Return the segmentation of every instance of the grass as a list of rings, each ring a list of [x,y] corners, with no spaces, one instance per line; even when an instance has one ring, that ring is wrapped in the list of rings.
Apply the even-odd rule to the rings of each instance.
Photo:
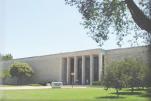
[[[118,97],[116,96],[115,91],[114,89],[110,89],[107,91],[106,91],[102,88],[82,88],[84,89],[76,88],[72,89],[72,88],[70,89],[51,89],[33,90],[7,90],[2,92],[2,99],[1,97],[0,101],[149,101],[150,95],[147,95],[144,90],[138,91],[134,91],[136,92],[132,93],[129,91],[125,89],[121,91],[120,92],[120,96]]]

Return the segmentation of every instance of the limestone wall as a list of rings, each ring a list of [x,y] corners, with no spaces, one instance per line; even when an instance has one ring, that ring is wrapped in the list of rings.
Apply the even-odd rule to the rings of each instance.
[[[11,61],[3,62],[3,69],[9,69],[10,65],[14,62],[16,61],[25,62],[29,64],[33,69],[34,73],[33,77],[32,77],[30,82],[28,83],[38,83],[49,82],[47,81],[51,82],[53,80],[58,81],[62,80],[60,79],[61,75],[61,68],[60,64],[61,60],[60,55],[48,55],[48,56],[32,57],[31,58],[17,59]],[[9,80],[5,80],[8,81],[5,83],[11,83],[9,84],[13,83],[14,84],[16,80],[15,79],[11,80],[13,79]]]
[[[101,52],[100,49],[92,49],[90,50],[78,51],[74,52],[70,52],[55,54],[42,56],[30,57],[18,59],[16,59],[9,61],[2,62],[2,69],[9,69],[11,64],[16,61],[24,62],[27,63],[33,68],[34,74],[30,81],[26,81],[26,83],[41,83],[55,81],[61,81],[62,77],[62,58],[64,58],[78,56],[93,54],[99,54]],[[17,82],[16,83],[16,78],[10,78],[12,79],[8,79],[3,83],[8,84],[16,84]]]
[[[145,46],[143,47],[126,48],[120,49],[106,50],[96,49],[81,51],[73,52],[69,52],[57,54],[43,56],[29,57],[30,58],[15,59],[10,61],[2,62],[1,61],[3,69],[9,69],[10,65],[14,62],[16,61],[25,62],[27,63],[33,68],[34,74],[30,81],[26,81],[29,83],[39,83],[50,82],[54,80],[57,81],[61,81],[62,75],[62,58],[66,58],[71,57],[73,58],[75,56],[86,56],[98,54],[96,55],[100,56],[100,64],[102,64],[100,68],[101,68],[100,71],[104,72],[105,66],[106,66],[112,62],[112,61],[116,61],[121,60],[127,58],[136,58],[142,60],[144,63],[149,64],[151,60],[150,48]],[[6,83],[13,84],[17,83],[15,78],[12,79],[6,80]],[[104,60],[101,59],[101,58],[103,54]],[[103,64],[103,68],[102,66]],[[103,62],[105,63],[102,63]]]
[[[146,64],[150,64],[151,61],[149,60],[151,60],[150,47],[146,46],[144,46],[142,47],[125,48],[119,49],[107,50],[105,51],[104,60],[105,61],[104,65],[106,66],[110,64],[111,62],[125,59],[126,58],[139,59],[139,60],[144,62]]]

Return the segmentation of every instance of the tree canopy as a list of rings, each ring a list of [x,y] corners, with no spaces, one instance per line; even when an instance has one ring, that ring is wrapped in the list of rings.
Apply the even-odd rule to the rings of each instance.
[[[151,1],[149,0],[65,0],[66,4],[68,4],[72,6],[76,6],[79,11],[82,15],[83,21],[83,23],[82,23],[84,27],[85,28],[89,30],[88,33],[95,41],[101,45],[107,40],[111,37],[110,34],[116,35],[117,39],[118,39],[117,44],[120,45],[121,45],[121,43],[125,37],[130,35],[132,36],[132,40],[134,39],[137,41],[139,38],[144,39],[145,39],[145,42],[150,43],[150,34],[148,33],[151,33],[151,16],[150,18],[151,12]],[[130,41],[131,41],[131,40],[127,40]]]
[[[2,55],[2,60],[6,61],[7,60],[12,60],[13,58],[14,57],[10,54],[4,54],[6,55]]]
[[[13,63],[10,67],[10,73],[12,77],[17,77],[17,82],[18,84],[22,84],[23,82],[21,81],[23,81],[28,78],[29,78],[33,75],[33,71],[31,67],[32,66],[30,66],[26,63],[20,62],[17,62]]]
[[[118,90],[124,87],[131,88],[133,92],[135,86],[136,87],[145,87],[150,86],[150,82],[151,82],[149,79],[150,78],[149,67],[142,62],[136,59],[131,59],[129,58],[121,61],[117,61],[113,62],[106,67],[105,70],[103,81],[103,85],[107,88],[113,87],[114,88],[117,90]]]

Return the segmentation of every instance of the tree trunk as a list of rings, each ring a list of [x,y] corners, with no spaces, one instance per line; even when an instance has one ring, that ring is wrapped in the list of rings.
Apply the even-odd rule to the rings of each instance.
[[[151,19],[151,0],[149,2],[150,7],[149,5],[149,13]]]
[[[22,85],[22,77],[18,77],[17,80],[17,85]]]
[[[119,92],[117,88],[116,91],[117,97],[119,97]]]
[[[145,30],[149,33],[151,33],[151,19],[144,14],[140,9],[134,2],[133,0],[125,0],[126,3],[128,8],[129,8],[129,9],[131,13],[132,17],[137,25],[143,30]]]
[[[20,85],[19,78],[17,78],[17,85]]]
[[[134,91],[134,87],[132,87],[131,90],[132,93]]]

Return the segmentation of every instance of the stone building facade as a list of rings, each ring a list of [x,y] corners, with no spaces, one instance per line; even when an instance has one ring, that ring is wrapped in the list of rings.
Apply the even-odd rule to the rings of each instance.
[[[147,46],[144,46],[140,47],[127,48],[119,49],[108,50],[98,49],[94,49],[81,51],[71,52],[62,53],[49,55],[41,56],[30,57],[26,58],[16,59],[10,61],[2,62],[3,68],[4,69],[9,69],[10,65],[16,61],[25,62],[27,63],[33,68],[34,74],[31,80],[26,81],[26,83],[38,83],[56,81],[61,81],[65,84],[89,85],[90,83],[90,85],[95,81],[101,81],[101,77],[103,74],[105,67],[113,61],[116,61],[121,60],[127,58],[136,58],[140,59],[146,63],[149,64],[151,58],[149,52],[149,47]],[[8,84],[16,84],[16,82],[15,78],[10,78],[3,83]]]

